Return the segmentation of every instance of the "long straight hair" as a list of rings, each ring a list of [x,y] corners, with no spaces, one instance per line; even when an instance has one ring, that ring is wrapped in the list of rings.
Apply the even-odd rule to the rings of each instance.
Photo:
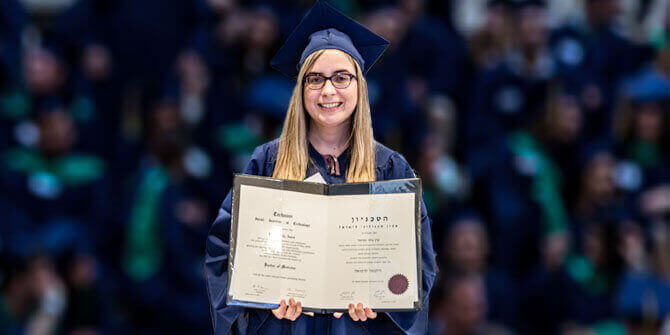
[[[303,97],[303,84],[305,76],[325,50],[319,50],[308,56],[300,69],[284,122],[279,144],[277,160],[272,177],[280,179],[299,180],[305,179],[309,162],[308,143],[308,130],[310,117],[304,108]],[[361,69],[357,63],[349,55],[345,53],[356,69],[356,75],[358,83],[358,96],[356,108],[351,116],[351,127],[348,142],[351,152],[351,156],[346,174],[346,182],[368,182],[376,180],[375,171],[375,150],[367,85]]]

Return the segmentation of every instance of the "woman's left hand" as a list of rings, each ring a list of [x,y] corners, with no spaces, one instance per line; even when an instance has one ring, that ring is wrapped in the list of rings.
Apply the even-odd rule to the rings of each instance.
[[[360,301],[357,305],[349,304],[349,315],[353,321],[365,321],[369,318],[370,319],[375,319],[378,314],[368,307],[364,307],[364,305]],[[340,318],[344,313],[334,313],[334,318]]]

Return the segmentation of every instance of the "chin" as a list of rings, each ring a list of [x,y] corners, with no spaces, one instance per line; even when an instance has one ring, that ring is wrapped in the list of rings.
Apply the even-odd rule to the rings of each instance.
[[[347,118],[342,115],[319,115],[318,118],[318,123],[323,126],[334,127],[334,126],[338,126],[347,121]]]

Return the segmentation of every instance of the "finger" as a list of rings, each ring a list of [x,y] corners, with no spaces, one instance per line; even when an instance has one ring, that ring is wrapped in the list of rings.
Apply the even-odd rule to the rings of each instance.
[[[278,308],[273,310],[272,311],[276,318],[281,319],[285,316],[286,312],[286,301],[283,299],[282,299]]]
[[[289,306],[287,311],[286,312],[286,317],[288,318],[294,314],[296,309],[296,304],[294,299],[292,298],[290,298],[289,302]]]
[[[333,315],[334,317],[339,319],[344,314],[340,312],[337,312],[333,313]]]
[[[295,321],[302,313],[302,305],[300,301],[296,303],[296,310],[293,316],[292,317],[292,321]]]
[[[289,320],[294,321],[295,319],[295,312],[297,305],[293,299],[290,299],[289,302],[289,306],[288,306],[285,318]]]
[[[364,311],[364,307],[362,303],[358,303],[355,310],[357,315],[361,321],[366,321],[367,319],[367,317]]]
[[[287,304],[285,300],[281,300],[279,306],[276,310],[279,315],[283,318],[285,316],[286,312]]]
[[[353,304],[349,304],[349,314],[352,320],[354,321],[358,321],[359,319],[357,315],[356,314],[355,309]]]
[[[314,316],[314,312],[302,312],[302,314],[310,316],[314,317],[312,316]]]
[[[372,310],[372,309],[368,307],[364,309],[367,317],[371,319],[375,319],[377,315],[377,313]]]

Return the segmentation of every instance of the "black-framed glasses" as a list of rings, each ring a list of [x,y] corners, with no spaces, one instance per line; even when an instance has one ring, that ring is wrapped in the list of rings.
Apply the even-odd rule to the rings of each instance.
[[[344,89],[348,87],[351,83],[352,79],[356,79],[356,76],[349,73],[342,72],[336,73],[329,77],[324,76],[320,74],[308,74],[305,78],[305,84],[309,89],[318,90],[323,88],[327,80],[330,80],[333,86],[338,89]]]

